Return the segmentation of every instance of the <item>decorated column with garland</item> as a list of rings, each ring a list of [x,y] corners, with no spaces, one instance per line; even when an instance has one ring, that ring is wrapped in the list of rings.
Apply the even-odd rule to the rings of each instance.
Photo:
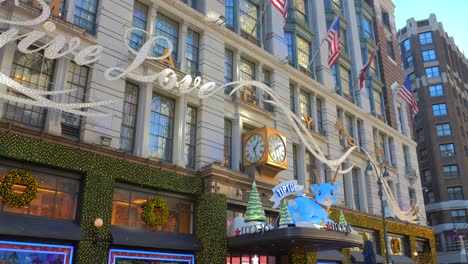
[[[252,189],[250,195],[246,212],[244,220],[245,222],[258,221],[264,221],[267,219],[266,218],[262,203],[259,196],[255,181],[254,181],[252,185]]]

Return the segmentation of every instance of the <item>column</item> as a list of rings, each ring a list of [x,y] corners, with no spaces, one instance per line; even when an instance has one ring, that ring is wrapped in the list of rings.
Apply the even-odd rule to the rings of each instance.
[[[186,165],[185,150],[185,136],[186,121],[187,99],[185,93],[176,99],[176,105],[174,125],[174,134],[172,147],[173,149],[173,164],[183,167],[187,166]]]
[[[396,122],[398,132],[402,132],[402,125],[400,121],[401,119],[400,113],[398,110],[398,106],[396,98],[397,98],[396,93],[398,89],[398,83],[396,82],[394,82],[391,86],[392,95],[393,99],[394,110]]]
[[[300,89],[299,85],[294,85],[294,104],[295,106],[294,111],[301,119],[300,106]]]
[[[56,70],[53,82],[56,83],[52,89],[57,91],[60,90],[64,90],[65,85],[67,81],[67,75],[68,67],[70,63],[69,59],[63,57],[56,60]],[[61,117],[62,112],[57,110],[48,110],[46,115],[44,131],[49,134],[61,136]],[[67,95],[58,94],[60,95],[52,95],[52,101],[65,103],[63,98]],[[90,93],[90,88],[86,86],[86,93]],[[76,116],[76,118],[84,118],[81,116]]]
[[[361,210],[362,211],[368,213],[368,202],[366,192],[367,194],[367,187],[365,183],[365,170],[361,169],[359,169],[358,174],[358,180],[359,178],[358,185],[359,183],[358,189],[360,193],[359,198],[360,196]]]
[[[185,53],[186,47],[185,42],[186,44],[186,38],[188,29],[187,25],[184,20],[180,25],[181,30],[179,32],[178,51],[178,58],[175,59],[180,63],[180,69],[182,72],[186,72],[185,69],[186,64],[185,57]]]
[[[402,130],[404,135],[409,136],[409,132],[408,115],[407,111],[406,102],[404,101],[402,101],[401,109],[402,113],[401,112],[402,118]]]
[[[260,63],[255,67],[255,79],[258,81],[263,82],[262,70],[264,64]],[[256,91],[256,98],[257,106],[264,108],[263,95],[263,91],[260,89],[255,89]]]
[[[316,72],[316,80],[325,85],[329,90],[333,90],[334,86],[333,77],[330,69],[328,66],[328,48],[320,48],[320,42],[326,37],[328,29],[326,23],[326,14],[325,10],[324,1],[309,1],[311,5],[313,11],[310,17],[312,21],[314,34],[316,34],[314,38],[313,53],[315,53],[317,49],[320,49],[316,59],[312,66],[315,67],[311,70]],[[323,46],[325,46],[328,44],[324,41]]]
[[[149,142],[150,120],[151,113],[152,93],[152,84],[148,83],[140,86],[139,91],[139,96],[138,101],[139,103],[137,111],[137,118],[135,136],[135,154],[144,158],[149,158]]]
[[[236,113],[233,120],[232,121],[232,166],[231,166],[234,171],[240,171],[240,167],[242,151],[241,130],[242,127],[240,117],[238,113]]]
[[[267,1],[266,0],[266,4],[268,5],[264,14],[265,20],[265,49],[282,62],[288,55],[287,45],[284,37],[284,31],[283,18],[282,14]],[[233,2],[238,2],[237,0]]]
[[[71,21],[73,23],[74,18],[75,0],[66,0],[65,3],[65,7],[67,12],[66,13],[66,19],[67,21]]]
[[[352,123],[353,135],[354,141],[356,146],[359,146],[360,135],[359,134],[357,118],[353,117],[352,119]]]
[[[390,164],[391,161],[390,148],[388,136],[385,135],[384,138],[385,154],[385,158],[388,164]]]
[[[354,191],[352,179],[352,170],[351,172],[344,174],[343,175],[343,183],[346,187],[347,185],[345,196],[346,207],[351,208],[356,208],[354,204]],[[349,161],[346,161],[345,164],[346,164],[346,168],[349,167]]]

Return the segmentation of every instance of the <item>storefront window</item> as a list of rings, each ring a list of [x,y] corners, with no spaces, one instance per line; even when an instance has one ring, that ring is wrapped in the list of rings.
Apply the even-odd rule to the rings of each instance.
[[[52,244],[47,244],[27,243],[7,241],[0,241],[0,263],[4,264],[25,263],[47,263],[70,264],[72,263],[73,255],[73,247],[69,246],[64,246]]]
[[[233,254],[233,255],[227,257],[226,262],[226,264],[276,264],[276,257],[274,256],[268,256],[264,255],[264,256],[252,254],[252,255],[247,254],[237,255]]]
[[[136,190],[124,187],[116,187],[114,191],[114,198],[112,214],[112,225],[122,226],[160,231],[191,234],[192,232],[193,206],[193,202],[180,198],[172,197],[168,195],[158,193],[143,189],[139,190]],[[151,198],[160,197],[167,201],[169,209],[169,216],[166,222],[163,226],[154,226],[154,227],[147,225],[143,217],[143,207]],[[154,212],[157,217],[160,213],[160,210],[155,208]]]
[[[111,249],[109,256],[109,264],[172,264],[182,263],[187,264],[194,264],[194,256],[190,254],[181,254],[158,252],[143,251],[125,250]]]
[[[401,255],[399,256],[408,255],[406,254],[407,250],[406,246],[406,241],[404,238],[404,237],[391,234],[389,234],[388,237],[388,243],[391,255]]]
[[[38,185],[38,193],[36,198],[32,200],[31,204],[27,207],[10,207],[2,202],[0,202],[0,212],[22,214],[41,217],[59,219],[74,220],[79,187],[79,180],[60,176],[30,171],[37,181]],[[13,188],[15,192],[23,192],[27,186],[20,185],[14,185]],[[0,175],[3,175],[8,172],[11,168],[1,166],[0,169]]]

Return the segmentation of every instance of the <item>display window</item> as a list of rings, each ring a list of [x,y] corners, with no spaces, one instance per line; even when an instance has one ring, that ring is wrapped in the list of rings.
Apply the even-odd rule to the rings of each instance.
[[[66,246],[50,244],[26,243],[22,242],[4,241],[0,241],[0,264],[23,264],[30,263],[53,264],[71,264],[73,256],[73,246]]]
[[[109,264],[180,264],[178,263],[194,264],[194,255],[188,254],[181,254],[169,253],[155,252],[141,251],[127,250],[111,249],[109,255]]]

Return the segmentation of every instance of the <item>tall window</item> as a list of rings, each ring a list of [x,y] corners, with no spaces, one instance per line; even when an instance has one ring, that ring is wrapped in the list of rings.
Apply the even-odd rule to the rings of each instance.
[[[414,188],[408,188],[408,191],[410,200],[410,204],[413,206],[417,204],[417,199],[416,192]]]
[[[290,83],[290,107],[292,112],[295,113],[295,89],[294,85]]]
[[[53,85],[54,61],[45,58],[42,51],[30,54],[25,54],[17,50],[14,55],[11,76],[15,81],[27,87],[41,91],[46,91],[51,90]],[[8,101],[5,112],[5,119],[20,123],[37,128],[43,128],[46,114],[46,109],[41,107],[27,105],[20,103]],[[23,98],[28,98],[10,89],[7,93],[12,96]]]
[[[120,149],[130,154],[133,151],[137,112],[138,93],[139,89],[138,86],[132,83],[128,82],[126,84],[124,98],[122,116],[122,120],[120,138]]]
[[[225,22],[227,27],[234,27],[234,0],[225,0],[225,10],[226,22]]]
[[[425,68],[425,73],[427,78],[435,78],[440,77],[439,68],[440,67],[437,66],[433,67]]]
[[[293,154],[293,175],[295,180],[299,179],[298,178],[298,156],[297,149],[296,145],[293,144],[292,146]]]
[[[111,223],[112,225],[143,229],[158,231],[180,233],[191,234],[193,229],[192,225],[193,219],[193,202],[188,199],[176,198],[161,194],[148,189],[135,189],[129,186],[121,187],[119,186],[114,189],[114,197],[113,202]],[[167,221],[161,226],[153,226],[147,225],[143,218],[143,205],[147,203],[150,199],[158,197],[163,199],[167,202],[169,210],[169,215]],[[155,208],[156,214],[160,214],[160,210]]]
[[[383,117],[383,112],[382,95],[380,91],[374,89],[373,91],[374,103],[374,110],[377,115]]]
[[[306,1],[304,0],[296,0],[295,3],[295,13],[297,18],[304,20],[308,19],[307,18],[306,9],[307,11],[306,5]]]
[[[186,49],[185,53],[186,65],[185,64],[186,69],[186,73],[190,74],[193,76],[198,76],[198,63],[199,41],[199,34],[190,29],[189,28],[187,32],[186,43]]]
[[[436,202],[435,201],[435,193],[432,191],[428,191],[426,195],[426,200],[428,204]]]
[[[355,137],[354,133],[353,118],[351,116],[347,115],[345,115],[345,126],[346,132],[349,136],[353,138]]]
[[[434,49],[432,49],[428,50],[422,51],[422,57],[424,62],[436,60],[436,57]]]
[[[359,169],[354,168],[353,170],[352,168],[352,173],[353,191],[353,197],[354,201],[355,209],[361,211],[360,196],[359,183],[360,185],[359,176]]]
[[[338,79],[337,68],[338,64],[337,63],[335,64],[331,67],[331,70],[333,78],[333,83],[335,88],[339,87],[338,83]]]
[[[422,175],[422,181],[424,184],[432,182],[432,180],[431,171],[429,170],[423,170]]]
[[[272,100],[272,99],[271,95],[266,92],[263,92],[262,97],[263,95],[263,101],[264,103],[263,108],[266,110],[270,112],[274,112],[274,107],[272,104],[268,103],[264,102],[268,100]],[[263,77],[262,79],[263,83],[269,87],[271,87],[271,72],[265,69],[262,69],[262,73]]]
[[[420,33],[419,36],[419,40],[421,45],[424,45],[432,43],[432,36],[431,32],[423,32],[425,33]]]
[[[432,97],[443,96],[444,94],[444,92],[442,84],[438,84],[436,85],[430,85],[429,88],[429,95]]]
[[[384,11],[382,11],[382,21],[385,26],[389,29],[390,29],[390,21],[388,12]]]
[[[132,26],[143,30],[146,30],[147,22],[148,6],[138,1],[135,1],[134,4],[133,17],[132,22]],[[130,45],[133,49],[138,51],[144,43],[145,41],[145,33],[144,33],[140,31],[134,30],[131,32],[130,41]]]
[[[240,14],[239,18],[240,22],[240,27],[241,31],[242,31],[248,35],[250,35],[253,37],[257,38],[257,28],[258,10],[258,6],[251,1],[249,0],[240,0],[239,3]]]
[[[308,151],[306,151],[305,156],[305,163],[306,175],[308,182],[308,186],[310,186],[312,184],[317,183],[316,180],[315,176],[316,170],[316,164],[315,157]]]
[[[409,67],[413,67],[414,65],[413,58],[411,55],[407,57],[406,60],[406,65],[409,69]]]
[[[448,143],[450,144],[443,144],[439,145],[440,153],[441,157],[452,157],[456,155],[454,145],[453,143]]]
[[[187,163],[186,166],[190,168],[195,168],[196,146],[196,139],[197,117],[197,110],[195,107],[187,106],[186,120],[186,124],[185,147],[185,155]]]
[[[67,103],[81,103],[85,100],[86,88],[88,84],[88,76],[89,68],[85,66],[80,66],[74,63],[75,62],[70,62],[67,80],[67,89],[74,89],[75,91],[68,93],[64,95],[64,101]],[[61,123],[62,135],[66,135],[72,137],[78,138],[80,136],[81,122],[81,118],[74,114],[62,112]]]
[[[293,66],[295,66],[295,58],[294,54],[293,39],[293,34],[290,32],[285,32],[285,39],[288,49],[289,64]]]
[[[463,191],[461,186],[458,186],[454,187],[448,187],[447,190],[448,196],[448,200],[463,200]]]
[[[153,94],[151,109],[150,120],[149,150],[149,156],[164,161],[171,162],[172,158],[172,148],[174,120],[174,114],[175,104],[174,100],[168,98],[158,94]]]
[[[447,115],[447,108],[445,103],[440,103],[442,104],[436,104],[432,105],[433,113],[434,116],[442,116]]]
[[[231,162],[232,152],[232,124],[230,120],[225,119],[224,122],[224,166],[228,168],[232,168]]]
[[[417,141],[423,141],[425,138],[425,134],[424,129],[420,128],[422,129],[417,129],[416,132],[416,137]]]
[[[340,36],[339,40],[340,39],[342,50],[345,54],[349,54],[348,40],[347,31],[346,29],[342,28],[341,29]]]
[[[422,161],[426,161],[428,158],[428,150],[425,148],[421,148],[419,152],[420,154],[420,160]]]
[[[394,50],[393,43],[390,39],[390,41],[387,41],[387,49],[388,55],[391,59],[395,60],[395,55]]]
[[[437,124],[436,127],[437,136],[450,136],[451,134],[451,130],[450,123],[444,123],[440,124]]]
[[[315,122],[316,122],[319,133],[324,134],[324,129],[323,110],[323,103],[322,99],[318,98],[316,100],[316,108],[317,114]]]
[[[410,39],[406,39],[403,43],[404,52],[405,51],[409,51],[411,48]]]
[[[349,70],[342,65],[340,66],[341,88],[343,93],[351,97],[353,97],[351,79],[351,74],[350,70]]]
[[[296,36],[297,45],[297,49],[298,65],[307,70],[310,62],[310,43],[306,40],[300,36]]]
[[[458,178],[459,176],[458,166],[456,165],[444,165],[443,168],[444,177],[447,178]]]
[[[173,49],[171,54],[175,60],[177,58],[178,48],[178,44],[179,26],[177,22],[162,14],[158,12],[157,16],[155,28],[155,35],[165,37],[172,43]],[[164,50],[168,48],[167,42],[162,40],[157,40],[154,47],[154,54],[157,56],[161,56],[164,52]]]
[[[224,72],[224,84],[229,83],[233,81],[233,52],[225,48]],[[232,87],[227,87],[223,89],[225,93],[228,94],[232,91]]]
[[[239,78],[242,82],[243,81],[255,80],[255,64],[242,58],[241,57],[240,66],[240,73]],[[256,101],[256,98],[250,93],[248,93],[247,100],[248,102],[252,102]],[[242,92],[243,94],[244,90],[242,87]],[[250,87],[253,88],[254,90],[254,87]]]
[[[308,117],[312,117],[312,114],[310,100],[310,94],[307,93],[301,90],[300,95],[300,110],[301,118],[303,118],[302,115],[307,115]]]
[[[89,33],[94,35],[96,28],[95,20],[96,21],[97,8],[98,0],[77,0],[75,2],[74,19],[74,23],[79,27],[85,29]]]
[[[75,177],[68,177],[47,173],[43,173],[40,169],[32,172],[37,181],[38,187],[37,197],[33,199],[30,205],[26,207],[10,207],[6,204],[0,201],[0,213],[10,213],[28,215],[36,217],[69,220],[75,220],[76,214],[75,214],[77,205],[80,180]],[[23,185],[15,185],[12,186],[15,193],[23,193],[26,187]],[[12,168],[1,166],[0,169],[1,174],[4,174]]]
[[[363,22],[364,36],[365,39],[369,39],[373,41],[374,41],[374,36],[372,24],[371,20],[367,18],[363,18]]]

